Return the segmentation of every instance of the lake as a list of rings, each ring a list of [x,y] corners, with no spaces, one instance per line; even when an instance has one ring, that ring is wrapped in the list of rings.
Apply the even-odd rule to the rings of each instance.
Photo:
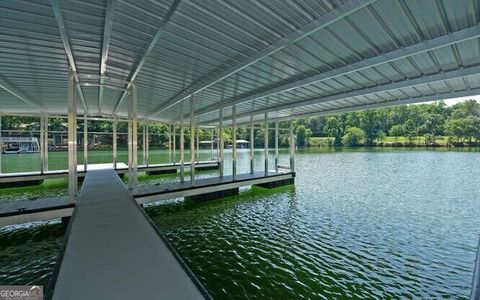
[[[461,151],[405,149],[311,149],[299,151],[297,158],[297,176],[295,185],[269,190],[258,188],[244,188],[239,196],[202,203],[196,203],[176,199],[146,208],[147,213],[214,297],[220,299],[266,298],[271,299],[327,299],[442,298],[467,299],[469,295],[480,228],[480,157],[478,152],[466,149]],[[54,221],[40,226],[26,225],[5,228],[0,231],[0,284],[47,284],[62,242],[65,227]],[[248,172],[248,151],[240,150],[238,154],[239,172]],[[171,176],[143,178],[142,184],[175,180]],[[261,151],[257,151],[255,157],[256,169],[263,170],[263,156]],[[288,164],[288,153],[281,151],[281,164]],[[216,171],[209,171],[201,176],[214,176]],[[231,172],[231,166],[227,160],[226,173]]]

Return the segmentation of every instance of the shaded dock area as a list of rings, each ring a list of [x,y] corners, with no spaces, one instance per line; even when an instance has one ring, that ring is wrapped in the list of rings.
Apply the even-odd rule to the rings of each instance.
[[[198,299],[210,298],[206,291],[153,225],[141,208],[128,193],[114,169],[88,171],[73,215],[66,233],[67,243],[61,255],[61,262],[57,267],[54,288],[50,292],[52,299]]]

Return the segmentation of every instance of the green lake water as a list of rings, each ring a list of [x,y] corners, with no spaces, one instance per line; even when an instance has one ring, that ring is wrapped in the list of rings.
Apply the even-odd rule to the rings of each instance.
[[[218,299],[239,299],[250,298],[273,299],[406,299],[435,299],[442,298],[467,299],[470,290],[477,243],[480,231],[480,154],[475,151],[414,150],[405,149],[383,150],[358,149],[337,151],[326,149],[310,149],[298,152],[296,185],[270,190],[255,188],[244,188],[239,196],[202,203],[196,203],[176,199],[146,208],[147,213],[214,297]],[[57,221],[38,226],[28,225],[6,227],[0,230],[0,284],[46,284],[49,278],[62,242],[65,228]],[[238,156],[239,172],[248,172],[248,151],[240,150]],[[148,184],[176,180],[168,175],[149,178],[143,176],[141,184]],[[262,171],[263,157],[261,152],[256,152],[256,168]],[[281,164],[288,164],[287,152],[282,151]],[[230,173],[231,167],[227,160],[226,171]],[[215,176],[213,171],[200,176]]]

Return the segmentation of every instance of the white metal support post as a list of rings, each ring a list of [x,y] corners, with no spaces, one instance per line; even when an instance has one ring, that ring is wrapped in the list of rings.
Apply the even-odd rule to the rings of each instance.
[[[83,132],[83,147],[84,165],[84,169],[85,173],[87,171],[88,163],[88,127],[87,114],[85,111],[84,115]]]
[[[184,123],[183,114],[184,103],[183,99],[180,103],[180,151],[180,182],[183,183],[184,181],[184,155],[184,126],[183,121]]]
[[[278,172],[279,156],[279,133],[278,122],[275,122],[275,158],[275,172]]]
[[[236,113],[236,105],[233,105],[232,110],[232,179],[235,180],[237,171],[237,164],[236,166],[237,160],[237,134]]]
[[[137,116],[137,86],[135,82],[132,86],[128,112],[129,112],[129,160],[129,168],[128,185],[129,189],[133,189],[136,187],[138,178],[138,164],[137,151],[138,147]]]
[[[210,133],[211,141],[210,147],[211,153],[210,160],[213,160],[214,144],[214,131],[212,128],[210,131],[211,135]]]
[[[190,96],[190,180],[192,184],[195,182],[195,137],[194,116],[194,107],[195,95],[191,95],[193,96]]]
[[[168,151],[169,163],[172,163],[172,131],[172,126],[173,125],[169,124],[168,130]]]
[[[250,118],[250,157],[250,173],[253,174],[254,172],[254,131],[253,114]]]
[[[45,147],[44,148],[44,152],[43,157],[44,159],[43,164],[43,168],[42,170],[44,173],[48,171],[48,130],[49,126],[48,115],[45,115],[44,118],[44,133],[43,137],[40,138],[43,139]]]
[[[40,118],[40,171],[43,175],[44,170],[45,156],[44,158],[45,152],[45,142],[44,137],[45,123],[44,125],[45,119],[43,113]],[[1,154],[2,150],[1,145],[0,146],[0,174],[1,172]],[[0,117],[0,142],[1,144],[1,115]]]
[[[116,169],[117,167],[118,158],[117,155],[117,120],[115,116],[113,122],[112,126],[113,128],[112,144],[112,148],[113,168]]]
[[[295,163],[294,159],[295,147],[295,141],[294,130],[293,121],[290,121],[289,128],[289,146],[290,154],[290,171],[293,172],[295,171]]]
[[[145,138],[146,148],[146,152],[145,163],[144,163],[147,167],[149,164],[149,123],[148,120],[145,124],[146,128],[145,130],[146,134]]]
[[[69,72],[68,83],[68,164],[69,168],[68,177],[69,195],[72,202],[76,202],[77,188],[77,122],[77,116],[76,93],[76,85],[73,72],[70,68]]]
[[[142,125],[142,151],[143,157],[142,164],[145,165],[146,165],[146,155],[147,157],[146,150],[146,122],[144,121]]]
[[[268,174],[268,166],[269,168],[268,159],[268,141],[269,143],[268,132],[269,128],[268,127],[268,113],[266,112],[265,111],[264,120],[264,163],[265,163],[264,168],[265,176],[269,175]]]
[[[2,133],[2,117],[0,114],[0,175],[2,172],[2,154],[3,150]],[[41,126],[43,125],[42,123]]]
[[[200,140],[200,128],[197,127],[196,132],[197,132],[196,137],[196,161],[198,162],[199,160],[200,148],[199,144]]]
[[[223,177],[224,175],[224,145],[223,126],[223,108],[221,108],[219,114],[220,112],[219,121],[219,136],[220,144],[219,142],[220,158],[220,162],[219,169],[220,177]]]
[[[173,157],[172,158],[174,166],[176,163],[176,128],[174,124],[172,132],[173,142],[173,154],[172,152]]]

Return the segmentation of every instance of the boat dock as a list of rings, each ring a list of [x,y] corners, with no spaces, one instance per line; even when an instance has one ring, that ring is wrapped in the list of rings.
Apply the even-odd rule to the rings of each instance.
[[[167,299],[203,299],[211,297],[158,231],[140,207],[129,194],[123,183],[114,169],[88,171],[73,215],[66,233],[66,245],[60,257],[55,274],[53,291],[51,291],[52,299],[124,299],[157,299],[161,297]]]
[[[21,186],[38,185],[42,183],[45,179],[66,178],[68,177],[68,170],[50,170],[52,171],[40,172],[29,172],[7,173],[0,173],[0,188],[4,188]],[[179,163],[165,163],[161,164],[142,165],[138,166],[138,172],[145,172],[150,175],[164,174],[171,173],[176,173],[181,167]],[[195,170],[202,170],[219,169],[219,161],[199,161],[195,163]],[[107,168],[113,168],[113,163],[107,163],[105,164],[90,164],[87,166],[87,170],[93,170]],[[118,174],[122,175],[128,173],[128,166],[123,163],[117,163],[115,170]],[[83,178],[85,176],[84,165],[77,165],[77,173],[79,178]],[[190,163],[184,163],[184,169],[190,169]]]

